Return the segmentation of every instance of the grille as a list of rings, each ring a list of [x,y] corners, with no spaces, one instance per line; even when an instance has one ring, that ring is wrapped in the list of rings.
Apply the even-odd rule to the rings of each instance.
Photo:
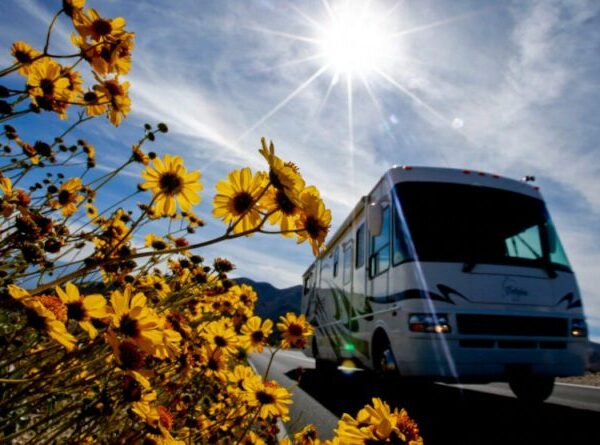
[[[526,336],[539,337],[561,337],[568,336],[568,319],[555,317],[508,316],[496,315],[457,314],[457,325],[459,334],[474,335]]]

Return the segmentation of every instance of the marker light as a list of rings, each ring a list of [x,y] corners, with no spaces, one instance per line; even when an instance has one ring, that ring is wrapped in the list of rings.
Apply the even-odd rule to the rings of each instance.
[[[408,322],[410,331],[414,332],[437,333],[448,333],[452,331],[449,323],[447,314],[427,314],[410,314]]]
[[[351,352],[352,352],[356,349],[355,348],[354,344],[350,343],[346,343],[345,345],[344,343],[344,350]]]
[[[584,319],[573,319],[571,323],[571,335],[575,337],[586,337],[587,335],[587,327],[586,323]]]

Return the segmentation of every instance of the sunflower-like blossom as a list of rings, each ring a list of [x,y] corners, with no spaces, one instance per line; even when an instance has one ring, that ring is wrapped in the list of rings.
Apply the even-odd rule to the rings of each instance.
[[[274,381],[263,381],[261,376],[256,376],[247,380],[244,385],[246,390],[245,394],[248,404],[252,407],[256,407],[259,411],[259,417],[266,420],[270,417],[281,417],[283,421],[289,420],[288,411],[289,413],[289,406],[292,402],[290,393]]]
[[[210,322],[203,326],[202,336],[208,340],[211,345],[222,350],[228,355],[232,355],[236,353],[239,340],[235,331],[225,320],[221,319],[221,320]]]
[[[147,181],[140,186],[144,189],[150,189],[154,196],[154,204],[159,215],[168,216],[174,216],[176,212],[176,204],[184,211],[190,211],[192,206],[200,202],[200,197],[198,193],[203,189],[202,185],[199,181],[201,175],[199,171],[188,172],[184,166],[182,158],[178,156],[171,156],[167,154],[162,161],[158,156],[153,161],[153,166],[148,166],[142,173],[142,177]]]
[[[267,178],[265,173],[259,172],[252,174],[251,169],[246,167],[240,170],[235,170],[229,173],[228,179],[219,181],[216,186],[217,193],[214,198],[214,202],[213,215],[217,218],[221,218],[225,223],[229,223],[235,233],[240,233],[250,231],[258,227],[261,222],[261,209],[258,205],[259,199],[264,192],[267,185]]]
[[[299,348],[301,349],[305,347],[309,337],[313,334],[313,328],[307,321],[303,315],[297,316],[293,312],[289,312],[284,316],[280,316],[280,322],[276,325],[282,336],[281,343],[283,348]]]
[[[43,331],[50,337],[65,347],[68,351],[72,351],[75,347],[77,340],[73,335],[68,332],[64,323],[60,318],[66,319],[66,309],[63,304],[58,298],[49,296],[32,296],[25,290],[12,284],[8,286],[8,291],[12,298],[18,301],[25,306],[28,319],[28,324],[35,329]]]
[[[21,66],[19,69],[19,74],[26,76],[29,74],[30,70],[34,63],[38,60],[41,53],[33,48],[27,43],[23,41],[15,41],[11,47],[11,54],[15,59]]]
[[[129,86],[129,82],[120,83],[118,76],[113,79],[102,80],[94,71],[94,75],[99,83],[93,87],[94,90],[102,102],[107,102],[109,121],[115,126],[119,126],[122,119],[127,116],[131,109],[131,100],[128,93]]]
[[[318,255],[323,247],[331,224],[331,211],[325,207],[318,191],[313,185],[304,189],[300,195],[300,205],[302,209],[296,223],[297,230],[297,243],[300,244],[307,240],[309,241],[314,255]]]
[[[111,317],[111,326],[124,336],[132,341],[148,354],[154,354],[157,345],[160,345],[163,341],[163,335],[164,321],[151,308],[147,306],[147,300],[144,294],[140,292],[133,294],[131,287],[127,286],[123,292],[117,290],[111,293],[109,312]]]
[[[304,189],[305,184],[304,180],[300,174],[296,165],[290,162],[285,162],[275,154],[275,148],[272,141],[268,146],[264,136],[261,140],[262,148],[258,151],[266,160],[269,166],[269,179],[271,184],[277,189],[285,193],[288,199],[293,202],[297,202],[299,193]]]
[[[94,9],[90,8],[86,12],[73,17],[73,23],[76,29],[85,40],[89,37],[96,42],[112,41],[119,38],[123,34],[127,32],[124,29],[126,22],[124,18],[120,17],[112,19],[103,17]]]
[[[40,60],[30,66],[27,76],[27,93],[34,105],[42,109],[56,112],[62,120],[66,118],[66,110],[71,97],[71,80],[63,75],[63,67],[59,64],[49,58],[45,58]]]
[[[83,187],[82,183],[80,178],[71,178],[62,184],[59,190],[58,190],[56,199],[50,201],[50,206],[55,209],[61,209],[62,216],[69,216],[75,213],[78,205],[84,198],[78,193]]]
[[[271,320],[267,319],[261,322],[260,316],[253,316],[242,326],[241,331],[242,336],[241,339],[242,346],[246,348],[250,352],[255,351],[262,352],[263,348],[272,332],[273,324]]]
[[[377,398],[372,398],[372,405],[367,405],[357,413],[356,419],[344,413],[338,424],[336,435],[341,443],[352,445],[366,445],[374,443],[382,443],[416,445],[422,445],[423,441],[420,435],[418,426],[408,415],[405,410],[398,411],[397,407],[392,413],[388,404]]]
[[[92,339],[97,336],[97,331],[92,322],[92,319],[100,319],[109,316],[106,305],[106,300],[101,294],[81,295],[78,288],[73,284],[69,282],[65,286],[64,290],[57,286],[55,290],[59,298],[67,309],[67,319],[76,321],[82,329],[86,331]]]

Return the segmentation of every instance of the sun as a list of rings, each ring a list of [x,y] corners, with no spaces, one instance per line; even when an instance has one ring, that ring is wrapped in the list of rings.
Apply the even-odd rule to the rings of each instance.
[[[382,69],[386,61],[391,60],[394,56],[391,43],[390,33],[386,28],[385,18],[374,10],[365,6],[369,2],[344,2],[328,8],[329,20],[322,24],[316,37],[321,55],[327,65],[338,75],[357,75],[364,76],[372,72]]]

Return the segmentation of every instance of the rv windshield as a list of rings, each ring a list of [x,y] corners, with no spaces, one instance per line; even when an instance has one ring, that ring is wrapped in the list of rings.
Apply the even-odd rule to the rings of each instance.
[[[484,264],[502,264],[549,268],[570,271],[569,264],[543,201],[529,196],[500,189],[462,184],[433,182],[408,182],[397,184],[396,190],[402,207],[397,219],[406,221],[419,261],[461,262],[467,265]]]

